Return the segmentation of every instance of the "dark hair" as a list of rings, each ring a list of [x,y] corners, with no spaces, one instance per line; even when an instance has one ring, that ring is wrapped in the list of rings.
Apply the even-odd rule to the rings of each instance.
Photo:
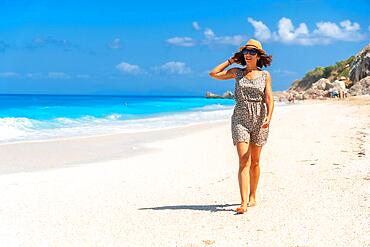
[[[268,55],[259,53],[257,54],[261,57],[257,60],[257,67],[258,67],[262,68],[263,66],[266,67],[271,65],[272,59],[272,55]],[[240,61],[240,64],[244,66],[246,65],[246,62],[243,54],[241,53],[243,52],[238,52],[234,55],[238,62]]]

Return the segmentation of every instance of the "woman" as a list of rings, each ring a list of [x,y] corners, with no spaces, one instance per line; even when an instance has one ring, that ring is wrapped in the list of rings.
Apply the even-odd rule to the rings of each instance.
[[[262,147],[267,141],[270,123],[274,106],[271,84],[271,78],[268,71],[261,70],[263,66],[268,67],[271,63],[272,59],[271,55],[267,56],[260,42],[251,38],[244,46],[240,47],[240,52],[234,54],[234,56],[214,68],[209,74],[213,78],[221,80],[225,80],[235,78],[235,97],[236,103],[231,120],[231,126],[233,143],[236,147],[239,158],[239,167],[238,176],[241,199],[241,206],[235,209],[237,213],[242,214],[247,211],[247,206],[251,207],[256,205],[256,193],[260,172],[259,161]],[[224,69],[234,63],[241,64],[245,68],[232,68],[226,71]],[[248,191],[248,185],[250,185],[249,201],[247,201]],[[248,174],[250,180],[248,182]]]

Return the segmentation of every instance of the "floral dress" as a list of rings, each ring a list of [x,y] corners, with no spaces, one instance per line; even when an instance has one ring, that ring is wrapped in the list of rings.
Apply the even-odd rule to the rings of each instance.
[[[239,142],[253,143],[260,146],[264,145],[267,141],[269,128],[261,128],[262,124],[267,112],[265,101],[265,93],[264,95],[266,76],[267,72],[263,70],[261,74],[250,80],[245,77],[243,69],[238,69],[236,73],[235,84],[235,99],[236,103],[231,120],[231,125],[233,144],[235,145]]]

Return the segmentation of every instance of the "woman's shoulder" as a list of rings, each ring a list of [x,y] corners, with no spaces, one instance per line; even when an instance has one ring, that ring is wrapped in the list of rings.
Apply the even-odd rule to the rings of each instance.
[[[259,70],[262,71],[260,72],[266,76],[270,76],[270,74],[268,70],[261,70],[263,69]]]
[[[262,68],[258,68],[258,71],[260,72],[256,73],[256,77],[262,76],[266,76],[270,74],[269,73],[267,70],[263,70]]]

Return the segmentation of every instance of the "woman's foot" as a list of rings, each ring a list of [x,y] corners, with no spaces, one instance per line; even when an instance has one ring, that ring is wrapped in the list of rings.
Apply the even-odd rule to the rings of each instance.
[[[237,214],[245,214],[243,213],[247,212],[247,206],[246,206],[243,204],[241,204],[241,206],[237,208],[235,209],[237,210],[235,210]]]
[[[249,201],[247,205],[248,207],[252,207],[256,206],[256,201],[255,197],[251,197],[250,196]]]

